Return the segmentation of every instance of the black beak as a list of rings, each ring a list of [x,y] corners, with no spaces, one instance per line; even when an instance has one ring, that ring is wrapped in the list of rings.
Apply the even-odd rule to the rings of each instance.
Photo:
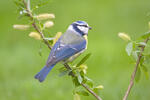
[[[89,27],[88,26],[89,30],[90,30],[93,28]]]

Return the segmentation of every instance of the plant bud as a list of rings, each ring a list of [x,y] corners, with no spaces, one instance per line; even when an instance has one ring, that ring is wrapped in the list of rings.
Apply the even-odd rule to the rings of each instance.
[[[57,32],[56,36],[55,34],[55,39],[53,41],[53,46],[55,44],[58,39],[59,39],[62,34],[62,32]]]
[[[37,32],[31,32],[29,35],[29,37],[36,38],[34,39],[40,40],[41,39],[41,35]]]
[[[118,33],[118,36],[122,39],[126,41],[130,41],[131,40],[130,36],[125,33]]]
[[[45,14],[40,14],[35,17],[39,20],[54,19],[55,17],[55,15],[54,14],[44,13]]]
[[[13,25],[13,28],[16,29],[21,30],[25,30],[29,28],[31,26],[27,25]]]
[[[104,89],[104,86],[102,85],[100,85],[95,88],[99,89]]]
[[[87,71],[86,71],[88,67],[87,66],[83,64],[84,65],[81,65],[79,66],[80,70],[84,72],[85,75]]]
[[[54,25],[53,21],[48,21],[44,23],[44,27],[47,28],[49,28],[53,26]]]

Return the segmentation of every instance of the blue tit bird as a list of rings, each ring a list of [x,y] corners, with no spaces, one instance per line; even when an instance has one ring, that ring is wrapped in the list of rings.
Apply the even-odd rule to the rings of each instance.
[[[39,72],[35,75],[35,79],[39,80],[39,82],[43,82],[48,74],[51,70],[58,62],[62,61],[66,63],[73,60],[82,53],[86,50],[88,41],[87,40],[88,31],[92,28],[84,21],[77,21],[75,22],[74,22],[69,26],[67,30],[57,41],[53,47],[50,53],[47,61],[46,64],[40,72]]]

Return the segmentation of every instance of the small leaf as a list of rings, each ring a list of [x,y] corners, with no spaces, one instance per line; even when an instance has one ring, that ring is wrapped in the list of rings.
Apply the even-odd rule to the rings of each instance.
[[[77,94],[85,96],[89,96],[89,93],[83,90],[78,90],[80,91],[76,91]]]
[[[141,75],[141,71],[140,67],[138,67],[137,72],[135,77],[135,81],[138,82],[139,82]]]
[[[72,77],[72,80],[76,87],[80,86],[80,84],[77,77]]]
[[[99,94],[100,90],[97,88],[93,88],[93,91],[97,94]]]
[[[83,80],[80,74],[79,72],[77,78],[78,78],[78,82],[81,84]]]
[[[100,90],[101,90],[105,87],[103,85],[99,85],[99,86],[93,88],[93,91],[98,94],[99,94]]]
[[[74,95],[74,100],[80,100],[80,95],[76,93]]]
[[[77,65],[76,67],[78,67],[84,63],[91,55],[91,53],[88,53]]]
[[[140,65],[143,65],[145,57],[143,56],[142,56],[140,61]]]
[[[132,55],[135,60],[136,62],[138,58],[138,56],[137,51],[133,51],[132,54]]]
[[[96,87],[94,87],[101,90],[105,88],[104,87],[103,85],[99,85]]]
[[[56,38],[43,38],[46,40],[51,41],[55,39]]]
[[[139,42],[138,44],[142,46],[146,46],[147,44],[144,42]]]
[[[129,57],[131,55],[133,48],[133,43],[131,42],[129,43],[128,43],[126,47],[126,51]]]
[[[143,36],[142,34],[141,38],[145,39],[149,37],[150,37],[150,31],[148,32],[146,32]]]
[[[144,72],[146,79],[150,79],[149,78],[148,68],[144,65],[141,66],[141,67]]]
[[[85,75],[86,83],[89,87],[93,88],[93,81],[91,79],[86,76]]]

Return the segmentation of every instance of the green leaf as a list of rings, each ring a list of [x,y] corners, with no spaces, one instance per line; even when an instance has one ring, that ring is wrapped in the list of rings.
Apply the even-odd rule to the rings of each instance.
[[[142,34],[141,38],[145,39],[149,37],[150,37],[150,31],[148,32],[146,32],[143,36]]]
[[[91,55],[91,53],[88,53],[77,65],[76,67],[78,67],[86,61]]]
[[[103,85],[99,85],[96,87],[94,87],[100,90],[104,89],[104,86]]]
[[[25,8],[25,7],[22,1],[16,0],[14,0],[15,5],[20,8],[22,9]]]
[[[146,79],[150,79],[149,78],[148,68],[144,65],[141,66],[141,67],[144,72]]]
[[[132,55],[135,60],[136,62],[138,58],[138,56],[137,51],[133,51],[132,54]]]
[[[78,90],[80,91],[76,91],[77,94],[85,96],[89,96],[89,93],[83,90]]]
[[[101,85],[98,86],[93,88],[93,91],[97,94],[101,93],[100,92],[100,89],[101,91],[104,87]]]
[[[93,88],[93,91],[97,94],[99,94],[100,90],[97,88]]]
[[[139,42],[138,44],[142,46],[146,46],[147,44],[144,42]]]
[[[55,38],[44,38],[46,40],[51,41]]]
[[[145,57],[143,56],[142,56],[140,61],[140,65],[143,65]]]
[[[93,88],[93,80],[92,80],[86,76],[85,75],[86,83],[89,87]]]
[[[136,73],[135,80],[137,82],[139,82],[141,75],[141,70],[139,66]]]
[[[77,78],[78,78],[78,82],[81,84],[83,80],[80,74],[81,73],[76,74],[78,75]]]
[[[81,85],[79,82],[77,77],[72,77],[72,80],[75,86],[77,87]]]
[[[131,55],[133,48],[133,43],[131,42],[129,43],[128,43],[126,47],[126,51],[129,57]]]

